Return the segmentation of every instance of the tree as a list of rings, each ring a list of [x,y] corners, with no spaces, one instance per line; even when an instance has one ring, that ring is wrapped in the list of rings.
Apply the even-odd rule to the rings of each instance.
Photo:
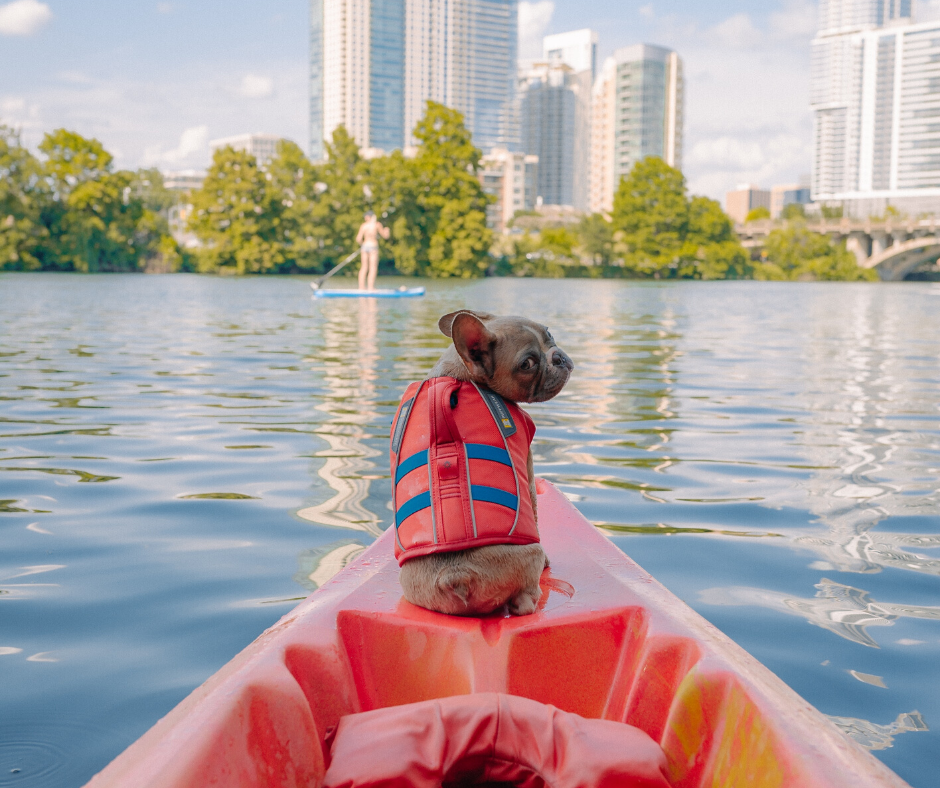
[[[48,238],[48,232],[42,221],[42,211],[52,197],[42,176],[41,165],[31,153],[21,145],[19,135],[8,127],[0,125],[0,269],[31,270],[41,269],[44,245]]]
[[[42,169],[53,197],[43,214],[43,221],[49,232],[50,242],[43,256],[43,267],[88,272],[141,270],[149,258],[161,252],[169,236],[166,218],[147,204],[148,197],[142,196],[144,178],[130,171],[112,171],[112,158],[98,140],[85,138],[73,132],[60,129],[47,135],[38,148],[47,157]]]
[[[355,249],[355,238],[366,208],[366,202],[364,186],[365,164],[359,155],[357,143],[341,125],[332,133],[332,141],[326,143],[327,161],[313,172],[310,221],[310,236],[316,244],[318,259],[323,267],[328,267],[339,262]]]
[[[773,230],[769,235],[765,245],[767,261],[757,266],[756,279],[877,281],[879,275],[873,270],[860,268],[853,254],[845,249],[844,244],[834,242],[826,235],[809,231],[803,221],[791,221],[785,228]]]
[[[748,213],[745,219],[745,223],[769,219],[771,218],[770,212],[768,208],[764,206],[758,206],[758,207],[751,209]]]
[[[268,188],[267,173],[263,172],[252,154],[226,147],[216,151],[202,188],[192,195],[193,211],[190,225],[205,245],[199,254],[199,270],[241,274],[278,271],[286,260],[278,229],[280,222],[280,207],[275,204],[274,190]]]
[[[486,225],[486,207],[490,199],[484,192],[477,176],[481,153],[472,143],[470,133],[465,127],[462,113],[429,100],[425,114],[415,127],[414,135],[421,143],[416,157],[410,163],[415,179],[415,217],[419,222],[417,237],[419,244],[415,252],[415,272],[437,277],[457,276],[465,278],[482,275],[489,264],[488,253],[492,239],[492,232]]]
[[[539,245],[540,249],[550,252],[554,257],[574,258],[574,248],[578,242],[577,236],[568,229],[563,227],[548,227],[541,231]]]
[[[636,163],[628,177],[622,178],[615,199],[612,225],[615,239],[614,252],[622,257],[625,267],[640,277],[673,278],[734,278],[750,276],[750,268],[747,256],[736,237],[730,220],[715,201],[702,197],[687,198],[684,176],[678,170],[669,166],[661,158],[649,157]]]
[[[298,145],[288,140],[281,140],[278,145],[276,157],[262,170],[269,196],[266,205],[275,215],[272,219],[273,230],[272,237],[281,245],[283,257],[282,270],[298,271],[321,270],[323,266],[320,242],[324,235],[314,216],[317,205],[317,172]]]
[[[789,203],[783,207],[781,214],[781,218],[786,221],[797,219],[804,219],[806,215],[804,205],[800,203]]]
[[[577,228],[579,243],[583,253],[590,257],[592,262],[596,265],[610,265],[613,255],[613,230],[609,221],[599,214],[591,214],[583,218]]]
[[[697,195],[689,203],[689,223],[681,258],[681,270],[685,278],[718,279],[737,279],[750,278],[753,270],[748,255],[735,234],[732,222],[717,201]]]

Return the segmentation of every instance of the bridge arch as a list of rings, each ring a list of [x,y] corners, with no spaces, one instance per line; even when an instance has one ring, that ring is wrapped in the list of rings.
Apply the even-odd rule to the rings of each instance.
[[[875,268],[883,281],[900,281],[909,273],[924,263],[935,261],[940,257],[940,239],[933,237],[923,237],[897,243],[870,257],[860,264],[863,268]]]

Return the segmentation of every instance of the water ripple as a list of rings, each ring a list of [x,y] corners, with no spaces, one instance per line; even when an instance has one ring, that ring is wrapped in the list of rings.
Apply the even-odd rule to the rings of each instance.
[[[918,788],[933,785],[938,737],[924,722],[940,715],[935,666],[940,656],[940,345],[933,289],[917,286],[496,280],[429,284],[426,298],[398,302],[311,302],[305,280],[0,274],[0,599],[4,607],[0,706],[21,736],[22,763],[37,776],[13,781],[4,760],[0,778],[18,786],[79,784],[278,617],[301,595],[325,583],[391,523],[387,433],[402,390],[430,369],[448,342],[436,328],[439,315],[464,307],[535,317],[549,326],[577,364],[571,382],[555,400],[527,407],[538,427],[533,450],[537,471],[554,482],[603,533]],[[72,750],[70,737],[86,709],[120,722],[120,732],[91,727],[87,747]]]

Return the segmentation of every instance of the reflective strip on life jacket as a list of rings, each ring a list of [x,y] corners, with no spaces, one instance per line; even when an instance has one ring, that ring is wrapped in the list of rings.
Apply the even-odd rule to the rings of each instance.
[[[531,419],[514,404],[470,381],[441,377],[408,386],[393,424],[391,446],[392,503],[396,533],[396,554],[400,561],[427,553],[466,549],[487,544],[529,544],[539,542],[529,491],[527,456],[534,429]]]

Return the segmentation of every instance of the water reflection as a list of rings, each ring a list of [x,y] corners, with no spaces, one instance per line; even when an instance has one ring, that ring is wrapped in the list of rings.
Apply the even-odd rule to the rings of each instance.
[[[377,368],[380,357],[377,339],[377,302],[372,299],[356,299],[353,305],[356,309],[356,322],[351,327],[346,303],[325,307],[321,346],[313,357],[306,359],[322,378],[326,391],[315,408],[329,417],[317,427],[317,435],[329,448],[315,452],[314,456],[325,459],[316,473],[334,493],[328,500],[298,510],[297,516],[319,525],[362,530],[374,537],[381,533],[381,518],[367,509],[364,503],[368,497],[372,482],[377,479],[375,458],[381,455],[381,451],[368,445],[364,439],[372,435],[371,428],[379,413],[376,408]]]
[[[867,631],[867,627],[890,626],[899,618],[911,618],[940,620],[940,607],[910,605],[875,602],[866,591],[823,578],[816,586],[817,592],[815,597],[807,599],[759,588],[743,587],[712,588],[700,592],[700,601],[705,604],[731,606],[741,605],[760,606],[803,617],[811,623],[850,641],[874,648],[879,648],[877,642]]]
[[[305,551],[298,556],[299,571],[294,575],[294,581],[309,591],[314,591],[329,580],[342,569],[360,555],[367,548],[359,542],[354,540],[342,540]]]
[[[933,785],[938,735],[925,729],[940,712],[934,669],[940,648],[938,607],[940,433],[937,300],[921,288],[751,283],[548,282],[511,280],[429,284],[425,300],[311,302],[306,282],[284,278],[0,276],[0,597],[4,626],[0,707],[36,742],[65,742],[54,721],[78,722],[77,709],[94,709],[109,729],[100,733],[82,717],[96,744],[79,753],[53,784],[81,784],[133,735],[144,730],[293,604],[352,560],[390,520],[387,445],[390,418],[405,386],[426,373],[447,343],[435,326],[439,315],[464,307],[534,316],[549,326],[577,364],[573,380],[555,400],[526,407],[536,421],[535,465],[619,546],[827,713],[850,734],[885,748],[881,756],[915,786]],[[27,566],[69,567],[12,579]],[[923,732],[893,743],[898,732]]]
[[[935,453],[919,438],[918,431],[926,426],[931,433],[936,429],[923,421],[923,416],[935,410],[936,390],[911,379],[911,367],[927,369],[932,366],[927,358],[910,357],[909,339],[900,337],[901,315],[894,310],[886,310],[873,291],[857,291],[849,318],[817,315],[814,341],[808,345],[805,369],[811,379],[809,407],[822,417],[807,422],[804,443],[810,461],[832,469],[815,473],[807,484],[810,507],[828,533],[802,536],[795,541],[819,554],[815,569],[869,574],[888,568],[940,575],[940,560],[908,549],[940,547],[940,535],[887,532],[874,530],[890,517],[922,515],[935,516],[940,498],[936,483],[936,469],[930,469]]]
[[[869,750],[882,750],[892,747],[894,742],[894,737],[901,733],[918,731],[923,732],[929,729],[921,714],[915,711],[898,715],[895,721],[887,725],[881,725],[862,719],[847,717],[829,716],[829,718],[840,730],[859,744]]]

